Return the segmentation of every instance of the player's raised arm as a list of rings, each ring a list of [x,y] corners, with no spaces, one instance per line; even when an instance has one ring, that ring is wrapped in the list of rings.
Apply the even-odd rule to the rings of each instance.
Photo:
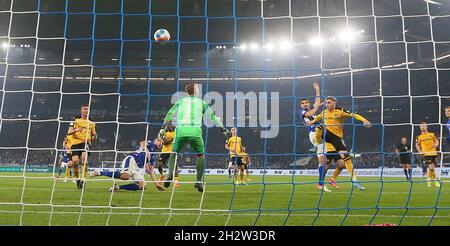
[[[203,113],[207,115],[214,123],[214,125],[222,131],[224,135],[228,137],[228,129],[226,129],[221,121],[215,114],[214,110],[204,101],[203,102]]]
[[[321,106],[320,91],[320,86],[318,82],[313,82],[313,86],[315,90],[315,101],[312,109],[308,111],[305,113],[305,117],[312,117],[317,111],[320,107]]]
[[[177,101],[170,109],[167,113],[164,119],[164,128],[165,126],[165,125],[172,121],[173,117],[174,114],[178,107],[179,103]]]
[[[161,129],[158,134],[158,138],[163,138],[164,134],[165,134],[167,125],[171,124],[173,117],[175,113],[178,108],[179,104],[179,101],[177,101],[170,109],[167,113],[164,119],[164,121]]]

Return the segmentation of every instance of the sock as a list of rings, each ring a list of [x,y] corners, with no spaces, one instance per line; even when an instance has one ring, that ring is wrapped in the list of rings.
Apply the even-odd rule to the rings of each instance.
[[[161,176],[165,175],[163,173],[163,169],[162,165],[160,166],[158,166],[158,170]]]
[[[175,159],[176,155],[173,153],[172,153],[169,158],[169,164],[168,162],[169,171],[169,175],[173,174],[173,172],[175,168]]]
[[[79,167],[77,166],[78,167],[74,167],[74,176],[75,178],[79,178]]]
[[[130,183],[130,184],[119,186],[119,189],[128,190],[132,190],[134,191],[139,189],[139,186],[135,183]]]
[[[408,170],[406,169],[404,169],[404,172],[408,180],[409,177],[408,176]]]
[[[66,179],[71,177],[70,172],[71,174],[71,171],[69,167],[66,167],[65,176]]]
[[[86,173],[88,172],[88,163],[84,163],[86,164],[82,167],[84,167],[82,174],[82,177],[85,178],[87,177]]]
[[[113,172],[111,171],[101,171],[100,174],[102,176],[112,177],[116,178],[120,178],[120,171],[117,170]]]
[[[246,171],[246,176],[249,177],[249,173],[248,169],[244,170]]]
[[[195,180],[200,181],[201,181],[203,176],[205,164],[205,158],[203,157],[197,157],[196,163],[197,175],[197,179]]]
[[[344,168],[338,167],[337,167],[334,172],[332,178],[334,180],[336,180],[338,176],[342,170]]]
[[[408,171],[410,179],[412,178],[412,169],[410,169],[412,168],[408,169]]]
[[[344,160],[344,161],[346,168],[351,176],[353,181],[357,181],[356,175],[355,175],[352,162],[352,158],[350,157],[346,157]]]
[[[177,176],[173,179],[175,179],[175,182],[179,182],[179,177]]]
[[[325,166],[319,166],[318,171],[319,169],[319,180],[318,184],[320,185],[324,185],[324,178],[326,173]]]
[[[426,177],[427,175],[427,179],[431,179],[431,173],[429,169],[428,169],[427,173]]]
[[[60,176],[62,172],[62,168],[60,166],[58,173],[58,178]]]
[[[436,179],[436,177],[435,170],[433,169],[429,169],[429,177],[432,179]]]
[[[244,172],[241,168],[240,173],[240,180],[243,181],[244,176]]]

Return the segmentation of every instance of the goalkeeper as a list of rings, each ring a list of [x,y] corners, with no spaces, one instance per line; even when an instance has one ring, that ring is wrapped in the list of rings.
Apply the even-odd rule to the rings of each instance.
[[[199,94],[199,87],[194,83],[190,83],[184,87],[189,96],[179,99],[168,112],[164,120],[164,125],[159,134],[163,134],[165,130],[165,126],[172,122],[175,111],[177,110],[176,132],[172,150],[175,153],[171,153],[169,160],[169,173],[164,185],[167,189],[169,187],[174,175],[173,173],[176,165],[176,156],[182,149],[185,144],[189,143],[194,150],[197,156],[196,163],[197,174],[195,187],[199,192],[203,192],[203,184],[202,184],[205,165],[204,150],[204,143],[202,135],[202,125],[203,115],[206,114],[214,123],[216,127],[220,128],[225,135],[228,135],[228,130],[223,125],[219,118],[215,114],[214,112],[205,101],[197,97]]]

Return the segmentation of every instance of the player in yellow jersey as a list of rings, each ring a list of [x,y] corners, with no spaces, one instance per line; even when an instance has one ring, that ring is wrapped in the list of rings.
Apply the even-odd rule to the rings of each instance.
[[[427,186],[431,188],[431,181],[435,180],[434,181],[435,187],[440,187],[440,184],[436,177],[435,170],[435,166],[437,154],[437,147],[439,146],[439,142],[436,137],[434,133],[428,132],[427,122],[420,122],[420,129],[421,133],[416,139],[416,148],[420,154],[424,157],[426,164],[428,164],[427,181]]]
[[[77,186],[80,190],[84,183],[82,180],[79,180],[79,171],[80,159],[81,157],[82,171],[82,178],[86,178],[87,168],[87,162],[88,154],[87,152],[91,143],[97,139],[97,135],[96,131],[95,124],[90,118],[88,120],[89,109],[88,105],[85,104],[81,106],[81,115],[78,117],[74,117],[70,124],[69,129],[67,135],[72,137],[70,141],[72,145],[71,150],[72,160],[74,167],[74,174],[75,178],[78,178],[77,182]]]
[[[172,152],[173,142],[175,138],[175,127],[169,123],[164,130],[161,130],[158,137],[162,139],[163,143],[162,152],[159,157],[158,160],[157,167],[160,174],[160,181],[164,181],[163,167],[165,166]],[[175,185],[177,188],[180,187],[179,180],[178,164],[175,168]]]
[[[333,144],[325,142],[325,148],[324,152],[327,153],[331,153],[328,155],[326,155],[325,171],[324,172],[323,177],[325,176],[328,169],[330,169],[332,161],[334,160],[336,164],[336,170],[340,173],[341,170],[345,168],[345,164],[344,159],[340,158],[340,157]],[[315,141],[316,145],[321,144],[323,144],[324,140],[323,141],[324,133],[324,126],[322,125],[317,125],[316,128]],[[333,185],[336,189],[340,189],[337,185]],[[330,192],[332,191],[328,189],[324,189],[324,191]],[[335,183],[336,182],[332,181],[331,184]]]
[[[226,148],[229,152],[232,166],[235,171],[235,177],[237,174],[236,167],[237,165],[237,169],[241,170],[240,180],[238,182],[236,177],[234,178],[236,184],[247,184],[243,179],[244,174],[243,176],[244,169],[241,155],[242,153],[242,138],[237,136],[237,130],[234,126],[232,129],[231,127],[231,135],[227,140],[225,146],[225,150]]]
[[[334,159],[339,163],[341,163],[340,159],[342,159],[352,179],[353,186],[361,190],[366,190],[357,180],[356,175],[353,170],[352,157],[347,150],[343,137],[343,125],[345,118],[353,118],[363,122],[364,127],[371,127],[372,125],[369,121],[359,114],[353,113],[341,108],[336,107],[337,98],[328,96],[325,101],[326,109],[315,117],[312,121],[308,121],[306,125],[310,126],[322,120],[323,119],[325,127],[323,132],[326,145],[332,145],[335,151],[327,151],[326,155],[327,159]],[[335,181],[343,168],[339,164],[329,182],[334,188],[339,189]]]

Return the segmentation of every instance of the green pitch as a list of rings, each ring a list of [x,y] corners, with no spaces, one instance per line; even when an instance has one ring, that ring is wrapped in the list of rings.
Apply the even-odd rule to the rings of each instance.
[[[428,188],[423,178],[418,178],[412,185],[403,178],[385,178],[383,184],[376,178],[360,178],[361,183],[368,189],[364,191],[352,190],[347,176],[339,178],[341,190],[335,190],[331,193],[324,193],[322,197],[319,191],[314,189],[316,177],[301,177],[275,176],[266,176],[263,184],[263,176],[251,176],[252,181],[247,185],[233,185],[227,176],[207,176],[204,197],[195,189],[193,183],[183,183],[181,187],[174,189],[171,210],[168,209],[171,200],[173,184],[165,193],[158,192],[151,183],[145,192],[122,191],[111,193],[107,191],[112,185],[111,179],[100,177],[88,180],[83,194],[72,182],[62,183],[61,179],[55,181],[47,174],[27,173],[27,177],[49,177],[40,179],[28,178],[24,181],[22,177],[0,177],[0,225],[52,225],[66,226],[81,225],[163,225],[211,225],[262,225],[293,226],[304,225],[328,225],[367,225],[377,212],[373,223],[394,223],[398,225],[404,215],[401,225],[427,225],[434,213],[435,215],[431,225],[450,225],[450,184],[446,179],[440,188]],[[185,175],[180,177],[182,182],[193,182],[196,177]],[[1,173],[2,176],[22,175],[20,173]],[[18,203],[22,200],[25,206],[6,203]],[[117,181],[119,185],[129,183],[125,181]],[[376,207],[377,203],[379,208],[378,213]],[[409,210],[405,209],[407,203]]]

